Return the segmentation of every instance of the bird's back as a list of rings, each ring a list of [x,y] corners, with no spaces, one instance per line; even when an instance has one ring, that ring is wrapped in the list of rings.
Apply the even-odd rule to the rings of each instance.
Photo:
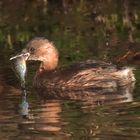
[[[71,67],[66,67],[43,73],[35,77],[35,81],[34,83],[38,90],[42,92],[53,92],[54,94],[58,92],[62,92],[75,91],[73,92],[79,91],[83,91],[88,90],[92,91],[96,90],[101,91],[112,91],[116,90],[120,87],[124,86],[131,83],[135,80],[132,68],[123,68],[119,69],[115,66],[109,63],[101,62],[103,61],[98,61],[88,60],[88,61],[75,64],[70,66]]]

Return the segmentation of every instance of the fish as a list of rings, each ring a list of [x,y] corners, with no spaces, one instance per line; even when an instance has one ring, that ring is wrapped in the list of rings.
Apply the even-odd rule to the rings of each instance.
[[[28,54],[20,54],[18,55],[17,55],[13,57],[10,58],[10,61],[12,61],[12,67],[16,75],[20,82],[21,86],[21,88],[25,89],[25,83],[26,83],[25,79],[27,70],[26,61],[28,57]]]

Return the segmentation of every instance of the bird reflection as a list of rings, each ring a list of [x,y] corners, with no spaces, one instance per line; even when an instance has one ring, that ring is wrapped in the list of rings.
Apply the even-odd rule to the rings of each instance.
[[[83,91],[83,95],[89,94],[93,94],[93,98],[87,99],[89,100],[84,100],[84,98],[80,100],[81,99],[77,99],[82,102],[82,104],[81,108],[92,108],[92,109],[96,107],[96,106],[108,104],[109,105],[115,104],[128,102],[132,102],[133,100],[133,91],[135,83],[119,88],[115,93],[115,91],[113,92],[97,93],[89,91]],[[39,106],[41,111],[40,113],[41,121],[43,121],[45,123],[58,123],[60,118],[59,114],[62,112],[61,106],[59,100],[48,100],[43,98]],[[21,116],[25,118],[28,118],[29,116],[29,103],[28,103],[26,95],[27,95],[27,91],[25,90],[22,91],[21,102],[19,106],[19,111]],[[67,94],[73,94],[73,92],[68,92],[70,93],[64,93]],[[71,98],[71,100],[75,100],[75,98]],[[82,93],[78,93],[76,94],[80,94]],[[45,129],[48,129],[48,125],[47,128]],[[53,129],[52,126],[51,128]]]
[[[98,123],[98,117],[96,117],[96,114],[101,113],[96,110],[96,107],[100,105],[104,105],[108,104],[108,105],[124,103],[133,101],[133,92],[134,84],[132,84],[127,86],[119,88],[118,91],[114,94],[115,93],[94,94],[94,98],[93,98],[89,100],[81,100],[80,103],[80,108],[75,108],[74,109],[68,104],[65,106],[61,100],[45,100],[43,99],[38,102],[36,100],[35,103],[31,103],[30,110],[29,112],[29,104],[27,100],[26,93],[26,91],[22,92],[25,94],[22,94],[20,106],[19,110],[20,114],[23,118],[27,118],[27,120],[21,121],[19,124],[19,128],[25,131],[33,133],[37,133],[41,135],[47,134],[47,136],[54,134],[53,136],[55,137],[60,134],[67,137],[71,136],[72,130],[69,132],[66,131],[66,127],[67,128],[71,127],[67,124],[71,124],[70,121],[71,119],[77,123],[77,117],[78,117],[72,116],[77,114],[72,114],[72,112],[77,112],[78,116],[78,112],[89,113],[89,117],[86,123],[87,124],[96,124],[90,128],[86,128],[86,125],[83,129],[87,132],[83,132],[85,133],[94,132],[93,135],[100,132],[100,131],[105,128],[100,126],[100,120]],[[83,118],[84,121],[87,116],[85,116],[84,115],[79,118],[78,119],[80,124]],[[79,102],[76,101],[75,103],[74,101],[75,107],[77,106]],[[33,117],[29,119],[30,113],[32,113]],[[69,121],[68,117],[69,115],[70,119]],[[94,109],[96,113],[91,113],[94,112]],[[89,93],[87,94],[91,94],[93,93]],[[65,107],[68,106],[70,107]],[[102,119],[102,114],[101,117]],[[65,138],[60,138],[63,139]]]
[[[98,106],[100,106],[111,105],[125,103],[134,101],[133,100],[133,92],[135,84],[136,83],[131,83],[133,84],[130,84],[126,86],[124,86],[120,88],[115,92],[115,91],[111,93],[110,91],[110,93],[108,92],[101,94],[95,95],[93,99],[88,100],[84,100],[82,103],[82,107],[81,107],[84,112],[90,111],[94,109]]]
[[[60,113],[62,112],[62,109],[59,101],[55,100],[49,100],[45,102],[41,105],[42,107],[41,111],[39,115],[40,115],[40,119],[37,121],[40,122],[40,125],[36,128],[41,131],[55,132],[53,133],[58,132],[62,129],[61,126],[61,117]]]
[[[55,100],[53,100],[41,101],[40,103],[35,110],[31,108],[30,110],[29,107],[29,103],[28,103],[26,94],[24,92],[21,97],[21,103],[19,105],[19,114],[23,117],[21,118],[27,119],[26,123],[25,120],[19,124],[20,128],[25,129],[31,131],[39,131],[37,132],[42,133],[47,132],[52,134],[53,133],[60,132],[61,130],[61,123],[60,119],[61,119],[60,113],[62,112],[61,106],[59,101]],[[30,114],[33,113],[32,115]]]

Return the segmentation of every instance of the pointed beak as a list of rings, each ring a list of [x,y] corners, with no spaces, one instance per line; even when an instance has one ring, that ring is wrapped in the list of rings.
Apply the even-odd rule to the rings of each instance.
[[[18,54],[10,58],[9,60],[11,60],[15,59],[19,57],[24,57],[25,61],[26,60],[29,58],[30,54],[31,53],[25,52],[24,51],[20,54]]]

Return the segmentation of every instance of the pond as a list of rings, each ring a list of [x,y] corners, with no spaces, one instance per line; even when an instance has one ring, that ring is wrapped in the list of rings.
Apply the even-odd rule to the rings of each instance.
[[[0,54],[0,140],[47,140],[61,140],[65,139],[72,140],[91,140],[89,139],[102,140],[110,139],[117,140],[140,140],[140,94],[140,68],[139,63],[140,57],[136,54],[140,54],[140,1],[136,0],[92,0],[58,0],[36,0],[32,1],[20,0],[0,0],[0,45],[1,49]],[[136,79],[136,83],[130,87],[123,89],[120,93],[115,95],[95,96],[94,100],[87,101],[63,100],[43,100],[37,93],[32,85],[33,77],[39,64],[33,63],[27,64],[28,72],[26,77],[27,89],[27,97],[21,96],[21,90],[19,82],[11,67],[11,64],[9,58],[23,49],[26,43],[35,36],[43,36],[52,41],[59,50],[60,58],[59,67],[81,61],[89,59],[103,60],[107,62],[111,62],[116,64],[119,66],[130,66],[135,68],[134,72]],[[133,52],[128,55],[126,54],[129,52]]]

